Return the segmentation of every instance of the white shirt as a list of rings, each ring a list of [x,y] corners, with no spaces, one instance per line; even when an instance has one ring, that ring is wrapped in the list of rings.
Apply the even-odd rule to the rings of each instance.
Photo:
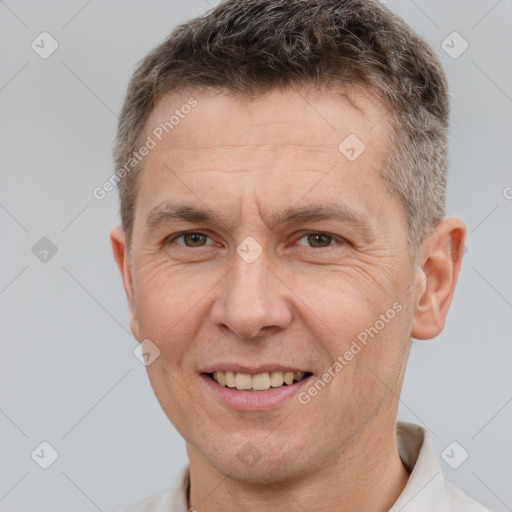
[[[451,483],[445,480],[437,460],[434,446],[430,435],[424,428],[414,424],[402,422],[397,422],[397,443],[400,457],[410,473],[406,486],[389,512],[490,512],[487,508],[477,502]],[[123,509],[117,512],[187,512],[187,491],[189,480],[189,468],[187,465],[181,472],[172,489],[149,498],[127,509]]]

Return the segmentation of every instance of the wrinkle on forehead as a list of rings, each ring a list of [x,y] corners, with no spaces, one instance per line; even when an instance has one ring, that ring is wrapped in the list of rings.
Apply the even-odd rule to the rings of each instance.
[[[272,144],[259,146],[255,145],[224,146],[195,149],[180,149],[169,148],[161,156],[162,160],[170,163],[169,169],[179,174],[183,173],[210,172],[225,172],[244,173],[267,171],[278,169],[280,173],[288,171],[304,173],[325,174],[334,166],[343,163],[343,158],[337,147],[289,145]]]
[[[300,137],[307,145],[314,146],[317,141],[321,147],[329,140],[335,147],[347,134],[347,122],[355,133],[377,136],[385,128],[388,109],[373,97],[355,91],[351,102],[345,96],[337,94],[320,94],[308,98],[293,90],[286,92],[274,90],[253,98],[246,98],[232,94],[210,94],[204,91],[194,96],[199,104],[162,139],[163,143],[172,142],[174,148],[207,148],[214,139],[236,146],[252,145],[256,139],[260,146],[274,143],[275,135],[282,142],[293,146]],[[150,128],[168,120],[169,116],[187,100],[184,96],[171,92],[162,98],[152,111],[146,125],[146,134],[150,134]]]

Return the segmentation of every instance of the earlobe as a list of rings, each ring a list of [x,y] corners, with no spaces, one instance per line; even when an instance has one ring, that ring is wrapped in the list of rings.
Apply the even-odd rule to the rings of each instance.
[[[134,302],[134,292],[131,266],[128,249],[126,243],[126,237],[124,231],[121,226],[116,226],[110,230],[110,237],[114,258],[121,275],[128,303],[130,314],[130,326],[133,336],[138,340],[140,340],[140,331],[136,314]]]
[[[414,319],[411,333],[411,337],[418,339],[430,339],[440,334],[444,327],[445,321],[454,293],[460,269],[463,254],[466,229],[464,222],[458,218],[454,217],[445,219],[438,224],[432,234],[423,244],[421,264],[418,273],[417,290],[415,294]]]

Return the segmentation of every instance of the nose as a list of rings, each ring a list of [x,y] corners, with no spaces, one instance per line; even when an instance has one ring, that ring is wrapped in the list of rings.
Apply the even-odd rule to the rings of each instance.
[[[263,254],[259,258],[251,263],[248,263],[236,255],[231,269],[220,283],[220,294],[213,304],[211,314],[214,325],[224,329],[228,329],[238,336],[246,339],[255,338],[271,328],[286,329],[292,320],[292,311],[286,299],[287,288],[267,265],[267,261]]]

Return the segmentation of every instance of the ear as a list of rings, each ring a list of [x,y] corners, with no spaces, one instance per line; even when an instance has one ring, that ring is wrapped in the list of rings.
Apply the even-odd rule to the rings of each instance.
[[[131,264],[129,254],[129,250],[126,244],[126,238],[125,233],[121,226],[116,226],[110,230],[110,237],[114,258],[121,274],[122,279],[128,302],[130,314],[130,328],[133,335],[140,342],[140,331],[134,304],[134,294]]]
[[[464,222],[457,217],[443,219],[436,227],[433,233],[423,244],[420,265],[418,269],[419,279],[418,291],[415,296],[414,315],[411,337],[418,339],[430,339],[440,334],[443,330],[447,313],[453,297],[462,260],[466,235],[466,228]]]

